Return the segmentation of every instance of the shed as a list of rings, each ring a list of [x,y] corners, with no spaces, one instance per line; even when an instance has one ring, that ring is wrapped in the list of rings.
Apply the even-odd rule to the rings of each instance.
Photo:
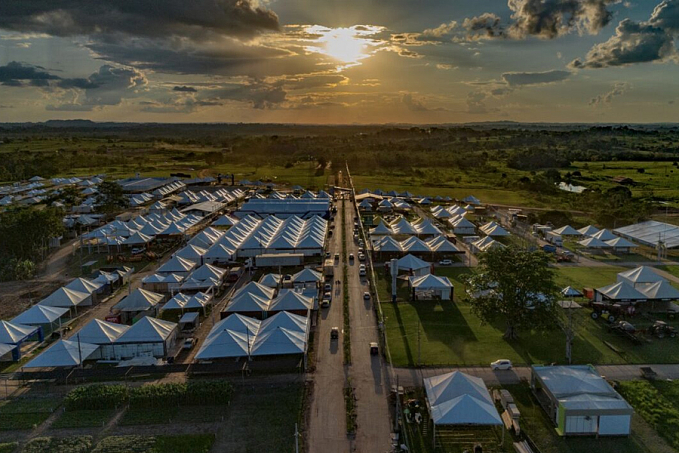
[[[531,386],[541,404],[556,427],[557,433],[562,436],[578,435],[625,436],[630,434],[633,411],[632,407],[589,365],[575,365],[571,366],[532,366]]]
[[[15,346],[12,350],[12,358],[15,362],[21,359],[21,345],[37,334],[38,341],[43,341],[42,329],[38,326],[34,326],[18,324],[2,320],[0,323],[0,344]]]

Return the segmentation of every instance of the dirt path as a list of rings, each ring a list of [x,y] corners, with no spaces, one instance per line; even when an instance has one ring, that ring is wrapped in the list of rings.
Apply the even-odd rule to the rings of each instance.
[[[39,276],[40,279],[51,280],[66,278],[67,265],[69,256],[73,253],[73,246],[77,243],[79,239],[72,239],[64,244],[58,249],[47,257],[47,259],[43,262]]]

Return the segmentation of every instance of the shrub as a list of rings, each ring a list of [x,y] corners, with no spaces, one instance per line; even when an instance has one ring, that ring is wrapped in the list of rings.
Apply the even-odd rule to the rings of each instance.
[[[679,410],[675,407],[655,388],[648,381],[631,381],[619,383],[619,390],[622,395],[647,422],[675,449],[679,448]]]
[[[89,451],[92,446],[92,436],[74,436],[64,438],[42,437],[35,438],[28,442],[22,451],[22,453],[85,453]]]
[[[176,383],[149,385],[131,389],[129,398],[131,407],[136,408],[150,408],[183,405],[203,405],[210,404],[215,405],[228,404],[231,398],[233,387],[226,381],[195,381],[187,384],[183,383]]]
[[[89,410],[112,409],[126,402],[128,398],[128,390],[126,386],[122,385],[116,385],[97,384],[86,386],[80,386],[69,392],[65,399],[64,403],[67,410]]]
[[[145,436],[110,436],[103,439],[91,453],[153,453],[153,449],[156,441],[155,437]]]

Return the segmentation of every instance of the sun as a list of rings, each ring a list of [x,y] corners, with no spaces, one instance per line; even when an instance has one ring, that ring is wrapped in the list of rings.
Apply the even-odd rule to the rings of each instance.
[[[354,63],[366,57],[367,46],[365,40],[357,35],[353,29],[347,28],[338,28],[332,30],[319,40],[320,48],[321,52],[344,63]]]

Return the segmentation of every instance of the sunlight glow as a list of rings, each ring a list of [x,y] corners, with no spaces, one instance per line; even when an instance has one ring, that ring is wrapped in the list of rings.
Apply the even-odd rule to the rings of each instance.
[[[307,46],[306,50],[309,51],[322,54],[349,65],[357,64],[361,60],[371,56],[374,48],[382,43],[371,36],[381,32],[383,27],[357,25],[346,28],[330,28],[319,26],[312,26],[307,28],[306,32],[317,37],[314,41],[315,46]]]

